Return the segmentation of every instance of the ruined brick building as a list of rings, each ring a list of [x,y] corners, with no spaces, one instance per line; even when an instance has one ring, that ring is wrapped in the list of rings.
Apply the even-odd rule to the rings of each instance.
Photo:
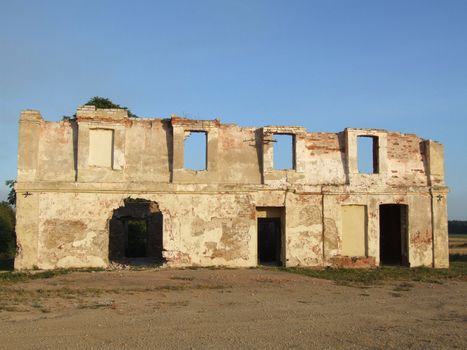
[[[304,128],[288,126],[242,127],[211,120],[129,118],[125,109],[97,109],[91,106],[78,108],[76,119],[47,123],[37,111],[25,110],[20,117],[17,192],[17,225],[18,251],[15,263],[16,269],[74,267],[105,267],[113,260],[119,261],[136,257],[152,258],[171,266],[199,265],[250,266],[273,264],[288,266],[371,266],[386,264],[441,267],[448,267],[446,189],[444,181],[443,148],[441,144],[409,134],[373,129],[347,129],[338,133],[307,132]],[[184,167],[184,142],[194,132],[204,134],[206,142],[206,169],[197,171]],[[277,134],[288,135],[292,140],[292,166],[285,170],[276,170],[273,163]],[[358,139],[369,138],[373,145],[373,169],[366,174],[358,171]]]

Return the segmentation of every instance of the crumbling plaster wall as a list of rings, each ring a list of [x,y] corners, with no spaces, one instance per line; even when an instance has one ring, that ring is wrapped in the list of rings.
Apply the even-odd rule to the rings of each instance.
[[[253,266],[257,265],[256,207],[285,207],[286,242],[285,247],[285,266],[334,266],[341,256],[342,230],[340,214],[341,205],[351,204],[366,205],[368,212],[368,256],[379,257],[379,205],[386,203],[408,204],[410,225],[409,236],[409,266],[430,266],[432,261],[431,243],[431,221],[426,221],[426,209],[430,210],[429,195],[420,196],[382,195],[377,196],[359,195],[334,195],[298,194],[279,191],[259,193],[225,194],[195,193],[162,194],[61,193],[57,192],[34,194],[25,199],[20,199],[22,207],[27,202],[28,208],[21,211],[30,210],[29,205],[38,202],[38,221],[30,231],[37,234],[37,261],[33,264],[41,268],[108,266],[108,223],[114,209],[123,206],[123,200],[129,196],[147,199],[158,203],[163,215],[163,234],[164,256],[172,266],[200,265]],[[323,211],[322,202],[324,202],[324,245],[322,227]],[[380,264],[376,258],[373,264]]]
[[[63,121],[57,123],[49,122],[45,122],[41,124],[40,140],[39,144],[38,157],[37,179],[41,181],[74,181],[75,175],[74,152],[74,146],[73,142],[76,129],[76,125],[68,121]]]
[[[330,266],[335,265],[336,259],[339,260],[342,255],[341,251],[342,247],[342,221],[340,207],[343,205],[362,205],[367,207],[367,256],[375,258],[374,264],[379,266],[379,258],[380,254],[379,249],[379,206],[382,204],[407,204],[409,209],[408,214],[408,238],[409,264],[411,267],[420,266],[431,266],[433,261],[432,246],[432,224],[430,219],[431,196],[426,192],[420,192],[407,195],[394,193],[378,194],[373,193],[369,194],[364,193],[358,194],[328,194],[324,196],[324,213],[325,230],[324,235],[326,264]]]
[[[286,257],[285,266],[321,266],[323,262],[323,248],[322,239],[323,235],[322,224],[322,217],[321,196],[313,194],[296,194],[289,192],[285,192],[285,204],[286,216],[285,220],[286,226]]]
[[[346,174],[346,166],[344,136],[343,133],[307,133],[305,137],[305,152],[301,156],[304,160],[305,183],[312,185],[344,185],[348,182],[348,178]]]
[[[108,265],[108,225],[114,209],[121,207],[125,198],[132,196],[157,202],[163,216],[163,236],[164,256],[172,266],[201,265],[256,266],[256,208],[251,194],[214,194],[191,191],[177,194],[157,194],[67,193],[52,192],[48,193],[36,193],[25,199],[20,199],[21,212],[31,212],[27,205],[38,203],[37,221],[31,223],[31,236],[38,232],[35,248],[23,244],[22,252],[27,254],[18,258],[18,268],[31,268],[35,266],[46,269],[66,267],[83,267],[98,266],[103,267]],[[22,219],[23,225],[27,223]]]
[[[172,138],[168,121],[156,120],[132,120],[131,127],[126,128],[125,141],[125,165],[122,170],[124,174],[123,181],[133,181],[170,182],[170,164],[171,160],[170,156],[171,152]]]
[[[113,210],[123,205],[126,197],[141,198],[157,202],[163,214],[163,255],[171,266],[199,265],[257,266],[257,207],[284,207],[284,265],[292,266],[370,266],[379,264],[379,205],[389,203],[407,204],[409,208],[409,223],[408,238],[410,266],[448,267],[446,193],[442,145],[416,136],[375,129],[347,129],[339,133],[311,133],[300,127],[269,126],[261,128],[246,128],[214,121],[192,120],[176,117],[169,119],[129,119],[124,110],[97,110],[91,106],[79,109],[76,120],[53,123],[44,121],[37,111],[23,111],[20,121],[20,137],[18,161],[18,181],[17,226],[19,249],[15,265],[19,269],[37,266],[42,268],[108,266],[108,223]],[[342,205],[364,205],[367,213],[367,255],[358,259],[342,255]],[[112,168],[93,167],[89,163],[89,132],[96,128],[114,130]],[[207,132],[208,165],[205,171],[195,171],[183,168],[184,137],[191,131]],[[356,139],[359,135],[378,137],[379,171],[375,174],[360,174],[356,168],[357,158]],[[294,139],[294,170],[273,170],[274,133],[291,134]]]
[[[392,132],[387,134],[388,146],[387,145],[388,163],[388,175],[387,184],[391,186],[428,186],[427,180],[426,158],[426,148],[424,140],[412,134],[407,134],[403,135],[399,133]]]

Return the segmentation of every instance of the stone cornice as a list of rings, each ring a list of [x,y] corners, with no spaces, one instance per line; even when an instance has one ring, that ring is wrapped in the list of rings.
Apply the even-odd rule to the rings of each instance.
[[[128,194],[161,193],[173,194],[184,193],[186,194],[203,193],[213,194],[218,193],[247,193],[260,191],[263,192],[289,192],[297,194],[310,195],[331,195],[350,194],[373,195],[396,194],[402,195],[440,193],[449,193],[448,187],[437,187],[436,189],[428,187],[386,187],[364,188],[345,185],[341,186],[313,186],[307,185],[272,187],[267,185],[255,184],[254,185],[248,184],[241,185],[235,184],[187,184],[165,183],[146,183],[142,182],[136,183],[90,183],[68,182],[18,182],[15,187],[18,194],[24,194],[28,192],[81,193],[123,193]]]

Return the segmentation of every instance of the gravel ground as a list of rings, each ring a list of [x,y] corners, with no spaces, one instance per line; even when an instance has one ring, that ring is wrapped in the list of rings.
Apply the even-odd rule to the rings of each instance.
[[[410,348],[414,349],[467,348],[467,282],[449,281],[439,284],[394,281],[367,288],[340,286],[331,281],[317,279],[271,269],[213,269],[181,270],[162,269],[138,271],[77,272],[46,279],[0,285],[0,349],[285,349],[393,349]]]

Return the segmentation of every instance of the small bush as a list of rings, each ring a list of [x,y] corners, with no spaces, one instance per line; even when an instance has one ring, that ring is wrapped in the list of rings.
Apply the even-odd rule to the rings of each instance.
[[[6,202],[0,202],[0,260],[10,259],[14,258],[15,254],[16,246],[15,223],[15,213],[12,207]]]

